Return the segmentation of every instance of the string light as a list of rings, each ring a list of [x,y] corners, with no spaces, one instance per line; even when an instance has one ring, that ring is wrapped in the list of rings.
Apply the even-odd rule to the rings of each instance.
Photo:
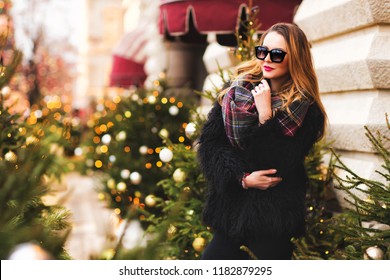
[[[118,113],[115,117],[115,119],[119,122],[121,122],[123,119],[123,117],[119,114]]]
[[[101,137],[95,136],[94,135],[93,142],[96,144],[100,143],[101,139],[99,138]]]
[[[101,160],[97,160],[96,162],[95,160],[95,166],[96,168],[100,168],[104,165],[103,164]]]
[[[101,152],[103,153],[107,153],[108,151],[108,146],[106,145],[102,145],[100,148]]]
[[[132,113],[130,111],[126,111],[124,115],[125,115],[126,118],[130,118],[132,115]]]
[[[120,96],[116,96],[113,98],[113,102],[117,104],[120,103],[121,99]]]

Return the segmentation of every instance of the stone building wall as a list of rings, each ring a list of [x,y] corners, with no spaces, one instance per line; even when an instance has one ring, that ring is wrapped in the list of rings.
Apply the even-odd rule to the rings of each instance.
[[[312,50],[321,94],[329,119],[327,138],[342,156],[343,161],[356,172],[363,177],[374,179],[381,179],[374,170],[380,170],[383,163],[379,157],[374,153],[370,143],[365,135],[364,125],[374,132],[378,130],[389,136],[386,127],[385,113],[390,113],[390,0],[304,0],[297,11],[294,20],[305,32],[312,44]]]

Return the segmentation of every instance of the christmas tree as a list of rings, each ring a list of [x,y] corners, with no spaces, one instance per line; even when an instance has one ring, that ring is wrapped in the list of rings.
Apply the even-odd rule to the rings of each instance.
[[[330,200],[323,194],[313,196],[317,198],[314,204],[312,217],[314,218],[305,237],[295,242],[297,249],[294,254],[294,258],[301,259],[390,259],[390,190],[389,186],[390,172],[390,154],[388,150],[390,139],[385,135],[379,132],[375,135],[369,128],[365,127],[366,135],[377,153],[383,160],[382,169],[375,172],[382,178],[375,180],[363,178],[344,164],[341,157],[332,149],[332,154],[334,158],[328,171],[327,186],[331,186],[334,180],[334,187],[341,190],[345,193],[345,200],[352,206],[347,209],[334,209],[330,212],[323,203]],[[388,119],[387,120],[387,129],[390,130]]]
[[[131,214],[131,209],[139,207],[145,208],[145,198],[149,195],[159,195],[163,193],[156,183],[165,177],[163,163],[159,156],[162,150],[162,137],[169,137],[176,142],[187,143],[184,132],[189,113],[191,99],[183,97],[179,98],[180,90],[176,90],[176,94],[172,94],[172,90],[168,90],[163,80],[155,80],[153,89],[141,88],[121,89],[114,96],[99,100],[96,106],[97,110],[88,124],[91,129],[83,145],[83,150],[88,170],[86,171],[101,175],[104,186],[100,193],[101,199],[107,199],[111,208],[122,218],[127,218]],[[143,220],[144,216],[140,213],[138,218]]]
[[[12,91],[8,86],[14,74],[21,59],[21,53],[13,48],[12,29],[7,26],[6,31],[1,33],[1,49],[2,65],[0,75],[0,175],[0,200],[1,204],[0,231],[0,255],[2,259],[58,259],[69,258],[63,247],[69,227],[67,220],[69,213],[61,207],[44,205],[43,197],[49,193],[49,187],[52,182],[61,176],[68,166],[66,159],[57,155],[66,141],[67,131],[50,122],[50,118],[43,117],[40,110],[33,110],[30,114],[21,114],[17,112],[22,108],[14,109],[17,101],[12,99]],[[1,15],[8,17],[8,12],[11,5],[10,1],[5,1],[0,11]],[[5,50],[7,51],[6,60],[3,60]],[[25,113],[29,112],[28,108],[24,108]],[[51,116],[50,110],[46,116]]]
[[[381,177],[376,180],[363,178],[344,164],[341,158],[334,151],[333,153],[337,160],[334,166],[333,176],[337,182],[336,187],[344,191],[347,195],[345,199],[352,207],[330,221],[328,225],[334,232],[343,236],[341,244],[334,253],[334,258],[339,259],[390,259],[390,187],[389,183],[390,179],[390,153],[388,149],[390,142],[389,136],[390,126],[389,121],[386,114],[387,134],[378,131],[376,135],[365,125],[366,135],[376,152],[383,161],[381,168],[375,172]]]

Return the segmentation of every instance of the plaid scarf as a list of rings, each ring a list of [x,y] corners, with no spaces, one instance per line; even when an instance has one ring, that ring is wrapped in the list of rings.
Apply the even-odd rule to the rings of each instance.
[[[240,140],[243,131],[249,127],[253,126],[258,124],[258,114],[253,97],[250,91],[253,86],[251,83],[246,83],[241,86],[235,83],[228,91],[225,95],[222,101],[222,114],[225,127],[226,134],[231,144],[238,147],[242,148]]]
[[[223,98],[222,103],[222,113],[226,134],[231,144],[242,149],[241,136],[246,129],[253,126],[259,125],[258,114],[253,97],[250,91],[254,88],[254,84],[247,82],[242,82],[235,81]],[[280,96],[272,93],[271,96],[271,106],[273,111],[278,110],[278,114],[275,117],[282,130],[283,135],[288,136],[294,136],[299,127],[301,126],[308,110],[310,103],[306,100],[294,101],[289,106],[289,114],[286,109],[279,110],[283,105],[283,101]]]

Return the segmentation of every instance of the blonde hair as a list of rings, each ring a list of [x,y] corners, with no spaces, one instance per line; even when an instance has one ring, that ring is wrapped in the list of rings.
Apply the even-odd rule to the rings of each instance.
[[[259,41],[259,45],[262,45],[265,37],[272,32],[276,32],[281,35],[285,39],[287,46],[286,52],[289,56],[289,73],[291,78],[282,85],[279,93],[284,101],[283,107],[288,109],[288,107],[292,102],[304,98],[312,103],[316,103],[324,117],[324,123],[322,131],[320,133],[319,139],[323,137],[326,121],[326,113],[320,97],[317,78],[315,72],[310,49],[310,45],[304,33],[296,24],[286,23],[277,23],[272,26],[266,31],[262,35]],[[236,67],[235,76],[234,80],[244,80],[250,82],[259,82],[263,77],[261,65],[256,57],[252,59],[242,63]],[[226,88],[218,97],[220,104],[223,97],[227,90]]]

